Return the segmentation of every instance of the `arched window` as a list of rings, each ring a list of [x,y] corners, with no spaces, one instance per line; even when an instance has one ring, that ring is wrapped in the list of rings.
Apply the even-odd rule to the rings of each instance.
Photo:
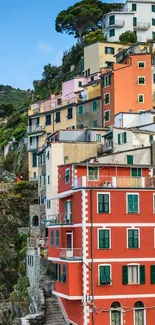
[[[32,223],[33,226],[35,227],[39,225],[39,219],[37,215],[36,214],[33,218]]]
[[[121,311],[121,306],[119,302],[113,302],[111,306],[111,325],[120,325],[122,324],[121,319],[122,318]]]
[[[135,312],[135,325],[144,325],[145,323],[144,319],[145,321],[144,303],[140,301],[139,301],[134,304]]]

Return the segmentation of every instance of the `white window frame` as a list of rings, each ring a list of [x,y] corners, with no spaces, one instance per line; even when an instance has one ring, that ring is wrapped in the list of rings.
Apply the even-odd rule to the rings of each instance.
[[[70,168],[66,168],[65,171],[65,184],[69,184],[70,182]],[[69,182],[66,182],[66,171],[69,170]]]
[[[104,105],[109,105],[110,103],[110,92],[106,93],[104,95]],[[107,103],[105,103],[105,96],[108,95],[109,95],[109,102]]]
[[[128,281],[128,284],[131,285],[139,285],[140,283],[140,264],[136,263],[129,263],[131,264],[127,264],[128,270],[128,278],[129,280],[129,267],[132,266],[137,266],[138,268],[138,283],[131,283]]]
[[[102,287],[102,285],[100,283],[100,266],[110,266],[110,275],[111,283],[107,285],[112,285],[112,265],[110,264],[99,264],[98,267],[98,286]]]
[[[131,250],[132,249],[136,250],[134,249],[139,249],[140,247],[140,228],[134,227],[135,228],[131,227],[129,228],[127,228],[126,232],[127,231],[126,235],[127,241],[127,247],[126,245],[127,249]],[[138,248],[129,248],[128,245],[128,231],[130,230],[138,230],[138,241],[139,245]]]
[[[138,82],[137,80],[138,85],[142,86],[145,85],[146,85],[146,77],[144,76],[138,76]],[[139,78],[144,78],[144,83],[143,84],[139,83]]]
[[[144,309],[141,310],[144,310],[144,325],[148,325],[146,323],[146,314],[145,303],[144,305]],[[134,308],[133,316],[134,320],[133,318],[133,324],[136,325],[135,318],[135,312],[136,308]],[[138,299],[137,300],[138,302]]]
[[[89,166],[88,164],[87,169],[87,180],[90,181],[99,181],[99,167],[96,166]],[[89,179],[89,167],[96,168],[97,167],[98,169],[98,178],[96,179]]]
[[[144,61],[138,61],[138,68],[140,69],[144,69],[146,66],[146,62]],[[139,63],[144,63],[144,67],[139,67]]]
[[[127,192],[126,195],[126,214],[129,215],[131,214],[129,213],[128,212],[128,195],[138,195],[138,215],[140,212],[140,204],[139,193],[135,192]]]
[[[106,79],[110,80],[108,78],[112,76],[110,75],[104,77],[104,83]],[[110,82],[107,86],[104,86],[104,89],[110,86]]]
[[[98,228],[97,231],[98,241],[98,245],[97,249],[100,250],[106,250],[111,249],[111,228],[101,227],[103,228]],[[99,232],[101,229],[102,231],[105,230],[109,230],[109,248],[99,248]]]
[[[138,94],[138,103],[143,104],[144,102],[144,94]],[[143,96],[143,102],[139,101],[139,96]]]
[[[123,325],[123,318],[122,305],[120,303],[121,307],[121,325]],[[110,325],[112,325],[111,312],[111,308],[110,311]]]
[[[105,123],[109,122],[110,120],[110,110],[105,110],[104,113],[104,118]],[[108,112],[109,112],[109,120],[105,120],[105,116],[106,114],[105,113]]]
[[[109,213],[108,214],[112,213],[111,212],[111,193],[109,192],[97,192],[97,213],[100,214],[98,210],[98,195],[101,194],[108,194],[109,196]]]
[[[153,214],[155,214],[155,193],[153,193]]]

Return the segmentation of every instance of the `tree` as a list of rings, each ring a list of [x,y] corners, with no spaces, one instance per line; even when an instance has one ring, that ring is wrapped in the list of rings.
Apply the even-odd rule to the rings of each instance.
[[[107,40],[102,31],[103,30],[98,29],[95,31],[93,31],[89,33],[85,36],[85,44],[88,45],[89,45],[96,42],[103,42]]]
[[[125,32],[120,35],[119,39],[122,44],[135,43],[137,42],[137,35],[133,32],[129,30]]]
[[[79,39],[82,45],[83,43],[83,37],[88,33],[95,30],[96,28],[100,28],[102,27],[102,23],[103,15],[112,10],[113,9],[120,9],[122,6],[122,4],[113,3],[111,4],[103,3],[102,1],[98,0],[83,0],[70,7],[66,10],[64,10],[59,13],[56,19],[55,27],[57,32],[61,33],[65,32],[70,35],[74,35],[75,38],[79,38]]]

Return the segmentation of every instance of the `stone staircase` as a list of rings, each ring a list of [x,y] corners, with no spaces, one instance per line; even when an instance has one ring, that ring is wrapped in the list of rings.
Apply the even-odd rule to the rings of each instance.
[[[66,325],[66,323],[61,312],[61,310],[58,303],[57,299],[52,296],[53,297],[50,297],[46,296],[45,301],[45,321],[44,325]]]

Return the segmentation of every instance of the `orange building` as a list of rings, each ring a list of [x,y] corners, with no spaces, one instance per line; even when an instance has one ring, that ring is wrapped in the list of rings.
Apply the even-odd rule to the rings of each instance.
[[[54,223],[49,225],[48,259],[55,264],[55,289],[54,294],[60,298],[67,315],[69,324],[80,325],[154,325],[155,313],[155,179],[152,175],[152,166],[120,165],[105,165],[96,163],[94,164],[73,164],[60,166],[58,173],[59,210]]]
[[[121,63],[114,63],[112,70],[106,69],[102,69],[101,78],[101,92],[102,96],[103,116],[103,125],[106,126],[114,124],[114,115],[120,112],[140,112],[140,111],[152,109],[152,75],[151,58],[151,54],[147,53],[133,53],[124,58]]]

